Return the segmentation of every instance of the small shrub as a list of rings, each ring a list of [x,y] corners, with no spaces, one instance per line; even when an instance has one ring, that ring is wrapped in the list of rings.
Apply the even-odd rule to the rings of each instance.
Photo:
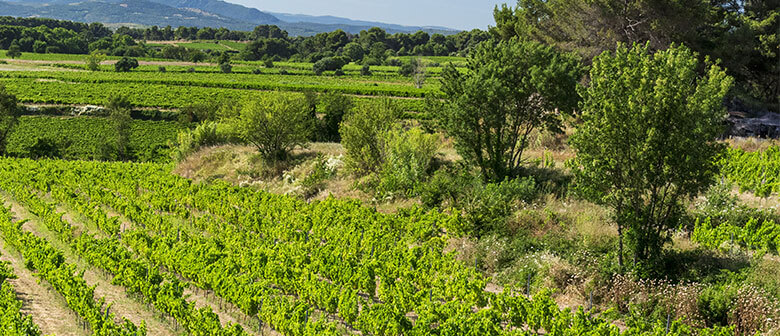
[[[269,161],[283,161],[287,159],[291,150],[295,148],[304,146],[307,142],[313,127],[309,108],[299,95],[278,94],[273,96],[260,98],[246,103],[240,110],[236,125],[243,139],[257,148],[263,158]]]
[[[400,60],[402,59],[394,58],[389,58],[386,63],[387,66],[396,66],[396,67],[404,65],[402,64],[404,63]]]
[[[370,69],[370,65],[366,64],[367,65],[363,65],[361,69],[361,75],[364,76],[371,76],[372,74],[371,70]]]
[[[420,184],[425,181],[430,174],[430,169],[435,156],[441,146],[441,140],[439,136],[434,134],[426,134],[421,128],[413,128],[407,131],[397,129],[391,130],[383,134],[384,149],[382,155],[383,164],[381,169],[379,186],[377,188],[378,193],[384,195],[401,193],[407,196],[418,195]]]
[[[187,130],[183,131],[178,134],[176,142],[171,144],[172,149],[171,156],[177,163],[184,160],[187,156],[195,152],[204,147],[214,146],[234,142],[235,138],[224,126],[215,122],[204,122],[192,130]]]
[[[187,69],[187,72],[190,73],[194,73],[196,71],[194,67],[191,67]]]
[[[320,154],[311,166],[303,178],[295,183],[301,187],[300,194],[304,199],[311,198],[325,188],[327,179],[331,178],[335,173],[335,169],[329,164],[329,160],[324,156]]]
[[[429,182],[421,186],[421,201],[427,207],[444,206],[462,210],[463,217],[469,226],[468,230],[478,236],[493,232],[507,232],[507,219],[516,211],[518,201],[531,202],[536,196],[536,184],[534,179],[530,177],[507,180],[500,183],[485,183],[480,177],[471,175],[465,171],[455,175],[443,169],[435,173]]]
[[[93,52],[87,56],[87,62],[86,60],[87,69],[91,71],[96,71],[100,70],[100,63],[105,60],[106,57],[105,54],[100,53],[96,52]]]
[[[352,111],[354,104],[351,97],[337,92],[331,92],[321,95],[320,99],[320,108],[322,113],[324,114],[320,130],[320,140],[332,142],[341,142],[341,137],[339,131],[339,127],[343,120],[344,116],[348,114]]]
[[[403,76],[410,76],[415,72],[416,66],[413,62],[405,62],[400,66],[399,70],[399,74]]]
[[[335,77],[336,76],[344,76],[345,74],[343,70],[341,69],[339,69],[334,72]]]
[[[357,176],[365,176],[378,171],[382,164],[381,154],[384,146],[381,141],[381,135],[395,126],[396,122],[400,119],[402,112],[390,99],[384,99],[379,103],[363,110],[351,112],[339,127],[339,131],[346,154],[345,160],[347,169]]]
[[[320,75],[326,71],[332,71],[341,70],[343,66],[348,63],[348,59],[340,56],[334,57],[325,57],[314,63],[313,67],[313,71],[316,75]]]
[[[138,67],[139,65],[138,61],[136,59],[127,57],[124,57],[115,63],[115,68],[116,72],[127,72]]]
[[[253,74],[257,75],[262,74],[262,69],[258,68],[252,70],[252,74]]]
[[[730,313],[733,307],[732,302],[736,299],[737,293],[736,287],[728,286],[716,286],[704,289],[698,299],[698,304],[703,320],[709,325],[715,325],[724,326],[728,325]]]
[[[218,66],[220,66],[220,71],[227,74],[232,72],[232,65],[228,63],[222,63]]]
[[[33,159],[50,158],[61,158],[62,156],[61,152],[62,152],[61,146],[62,148],[67,147],[57,143],[54,139],[43,137],[45,138],[37,138],[34,144],[28,148],[29,157]]]
[[[269,68],[269,69],[274,67],[274,63],[273,60],[269,59],[267,59],[264,63],[265,68]]]
[[[158,69],[159,72],[163,73],[167,72],[167,71],[166,67],[162,66],[159,66]]]
[[[287,75],[290,73],[286,70],[283,69],[279,71],[279,74],[282,75]]]

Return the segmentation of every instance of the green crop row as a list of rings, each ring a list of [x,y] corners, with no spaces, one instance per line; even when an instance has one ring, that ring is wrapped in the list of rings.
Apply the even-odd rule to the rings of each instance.
[[[217,101],[243,101],[260,97],[264,95],[274,95],[275,91],[244,90],[236,89],[204,87],[193,87],[153,84],[133,83],[85,83],[54,81],[43,81],[31,78],[0,79],[0,84],[5,85],[8,91],[18,97],[22,102],[29,103],[92,105],[104,105],[112,95],[126,95],[132,104],[139,107],[178,108]],[[418,99],[396,99],[392,100],[403,110],[418,112],[423,111],[425,101]],[[377,98],[367,97],[355,97],[357,108],[368,108],[377,102]]]
[[[32,71],[17,71],[4,73],[0,76],[7,78],[36,78],[48,80],[57,80],[75,83],[129,83],[208,87],[239,89],[329,92],[340,92],[348,94],[405,97],[424,97],[438,92],[438,83],[433,81],[424,88],[417,89],[410,83],[401,81],[389,82],[380,82],[355,78],[322,76],[297,76],[266,74],[257,75],[240,73],[230,74],[213,73],[206,75],[199,73],[175,72],[130,72],[126,73],[108,72],[96,72],[52,71],[48,72]]]
[[[761,197],[769,196],[773,193],[780,193],[780,146],[774,146],[763,151],[749,152],[739,149],[729,149],[726,155],[721,159],[722,172],[725,177],[738,185],[741,191],[750,191]]]
[[[87,117],[74,117],[70,118],[39,116],[23,116],[8,138],[6,151],[8,155],[20,157],[39,157],[43,156],[90,160],[116,159],[118,155],[119,138],[116,125],[113,121],[105,118]],[[130,158],[135,161],[149,161],[162,162],[168,160],[168,142],[174,140],[179,131],[183,128],[179,123],[173,122],[149,121],[134,120],[131,125],[127,145]]]

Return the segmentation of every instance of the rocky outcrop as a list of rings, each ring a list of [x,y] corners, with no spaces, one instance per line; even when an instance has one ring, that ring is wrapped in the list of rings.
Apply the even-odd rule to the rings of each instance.
[[[727,104],[729,115],[728,122],[729,126],[727,136],[771,138],[776,139],[780,138],[780,114],[766,110],[758,110],[751,108],[742,102],[736,99]]]

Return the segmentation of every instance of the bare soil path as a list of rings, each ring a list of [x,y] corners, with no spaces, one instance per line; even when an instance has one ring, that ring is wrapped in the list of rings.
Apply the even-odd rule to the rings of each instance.
[[[239,324],[249,335],[260,335],[257,323],[244,314],[233,305],[229,303],[221,302],[217,297],[208,295],[202,291],[194,290],[188,287],[183,294],[188,297],[188,301],[193,302],[196,308],[201,308],[207,306],[211,307],[212,311],[218,315],[223,326],[228,323]],[[85,224],[85,219],[80,215],[67,207],[61,206],[56,210],[65,214],[62,218],[70,223],[78,231],[93,234],[99,237],[106,236],[99,229],[91,225]],[[131,228],[135,225],[126,218],[112,209],[107,208],[107,213],[111,216],[119,216],[124,231]],[[265,325],[262,335],[269,335],[273,336],[282,335]],[[87,279],[87,275],[85,272],[85,280],[98,282],[102,279]],[[108,299],[112,293],[100,293]],[[155,335],[150,328],[149,335]],[[150,322],[147,318],[147,326],[150,327]],[[161,316],[157,312],[155,316]],[[175,333],[172,330],[170,334]],[[177,329],[181,332],[181,328]]]
[[[77,255],[71,251],[69,247],[57,238],[55,234],[43,225],[37,217],[31,214],[18,203],[10,201],[11,210],[18,219],[30,219],[23,225],[23,229],[45,239],[61,252],[63,252],[66,262],[76,265],[80,270],[84,270],[84,280],[90,285],[95,286],[95,298],[104,297],[107,304],[111,304],[111,312],[121,319],[123,317],[140,326],[142,322],[146,323],[148,335],[176,335],[182,332],[181,328],[177,328],[172,322],[161,316],[159,312],[139,301],[128,296],[123,287],[111,284],[111,276],[104,273],[89,265]]]
[[[80,326],[79,319],[73,311],[68,308],[66,301],[47,283],[34,276],[25,266],[20,255],[3,245],[0,249],[1,255],[0,260],[9,261],[17,278],[8,280],[14,287],[18,299],[22,301],[21,312],[26,315],[31,315],[34,323],[39,326],[42,333],[46,335],[83,336],[89,335],[88,331]]]

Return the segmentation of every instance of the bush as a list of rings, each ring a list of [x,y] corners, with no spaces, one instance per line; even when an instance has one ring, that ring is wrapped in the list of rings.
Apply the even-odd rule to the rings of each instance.
[[[335,170],[330,166],[327,158],[320,153],[315,161],[312,163],[310,168],[306,175],[295,183],[301,188],[299,195],[305,199],[310,198],[314,196],[326,187],[326,181],[335,174]]]
[[[262,69],[258,68],[252,70],[252,74],[259,75],[257,74],[262,74]]]
[[[430,174],[430,169],[435,156],[440,148],[441,140],[439,136],[434,134],[426,134],[420,127],[407,130],[394,129],[382,134],[384,146],[382,157],[383,163],[381,168],[379,184],[376,191],[381,195],[391,195],[400,192],[409,197],[419,194],[420,184],[425,181]]]
[[[87,56],[87,62],[86,60],[87,69],[91,71],[96,71],[101,70],[99,66],[101,62],[105,60],[106,57],[105,54],[100,53],[96,52],[93,52]]]
[[[172,149],[171,153],[171,157],[177,162],[184,160],[187,156],[197,151],[201,148],[234,142],[235,138],[225,126],[213,121],[209,121],[201,124],[193,130],[187,130],[183,131],[178,134],[176,142],[171,144]]]
[[[347,64],[348,60],[344,57],[327,57],[320,60],[313,64],[313,70],[316,75],[320,75],[326,71],[330,71],[341,70],[343,66]]]
[[[228,63],[222,63],[218,66],[220,66],[220,71],[223,73],[231,73],[232,71],[232,65]]]
[[[737,294],[737,288],[730,286],[717,286],[704,289],[701,293],[698,299],[698,307],[703,319],[707,325],[711,325],[727,326],[729,321],[729,315],[733,308],[732,302],[736,300]]]
[[[196,71],[194,67],[191,67],[187,69],[187,72],[190,73],[194,73]]]
[[[371,70],[370,69],[370,65],[366,64],[367,65],[363,65],[361,69],[361,75],[364,76],[371,76],[372,74]]]
[[[321,95],[320,100],[320,108],[322,113],[324,114],[319,137],[322,140],[332,142],[341,142],[341,137],[339,131],[339,127],[345,115],[349,114],[351,112],[354,105],[352,98],[343,94],[335,92],[331,92]]]
[[[400,66],[399,70],[399,74],[403,76],[411,76],[415,71],[417,67],[416,62],[414,59],[409,62],[405,62]]]
[[[287,75],[290,73],[286,70],[283,69],[279,71],[279,74],[282,75]]]
[[[382,143],[381,135],[394,127],[402,115],[402,111],[389,99],[384,99],[379,103],[368,107],[364,110],[354,112],[349,114],[340,126],[339,130],[346,153],[345,161],[347,169],[357,176],[364,176],[378,171],[382,163],[381,156],[384,147]]]
[[[179,114],[179,122],[190,123],[194,122],[197,123],[208,121],[215,121],[219,118],[218,113],[222,108],[227,106],[229,104],[217,101],[208,102],[195,104],[186,106],[180,109]]]
[[[274,161],[283,161],[287,159],[291,150],[295,148],[306,144],[312,131],[313,125],[309,109],[304,100],[298,95],[280,94],[272,96],[263,97],[245,104],[239,112],[236,125],[242,139],[256,147],[264,159]]]
[[[127,72],[138,67],[139,65],[138,61],[136,59],[127,57],[124,57],[115,63],[115,68],[116,72]]]
[[[117,147],[120,159],[129,159],[129,134],[132,121],[131,114],[132,104],[127,96],[120,94],[110,96],[106,105],[106,109],[108,110],[110,119],[115,122],[116,132],[118,138]]]
[[[341,69],[339,69],[334,72],[335,77],[336,76],[344,76],[345,74],[343,70]]]
[[[28,149],[29,153],[29,158],[35,159],[48,158],[62,158],[61,150],[69,145],[63,145],[59,144],[53,139],[45,137],[41,138],[37,138],[34,144]]]
[[[6,87],[0,84],[0,155],[5,153],[6,137],[11,134],[11,132],[17,123],[22,111],[18,103],[18,98],[14,95],[6,92]]]
[[[389,58],[386,63],[387,66],[394,66],[399,67],[403,65],[404,63],[398,58]]]
[[[159,72],[163,73],[167,72],[167,71],[166,67],[162,66],[159,66],[158,69]]]
[[[272,68],[274,67],[274,63],[273,60],[269,59],[268,58],[265,62],[264,60],[264,66],[267,68]]]
[[[492,232],[501,232],[506,230],[507,219],[514,213],[518,201],[531,202],[536,196],[536,184],[533,178],[529,177],[506,180],[500,183],[484,183],[481,177],[462,172],[456,175],[445,170],[440,170],[435,173],[429,182],[421,186],[421,200],[426,207],[451,207],[462,211],[464,220],[468,223],[468,230],[479,236]]]

